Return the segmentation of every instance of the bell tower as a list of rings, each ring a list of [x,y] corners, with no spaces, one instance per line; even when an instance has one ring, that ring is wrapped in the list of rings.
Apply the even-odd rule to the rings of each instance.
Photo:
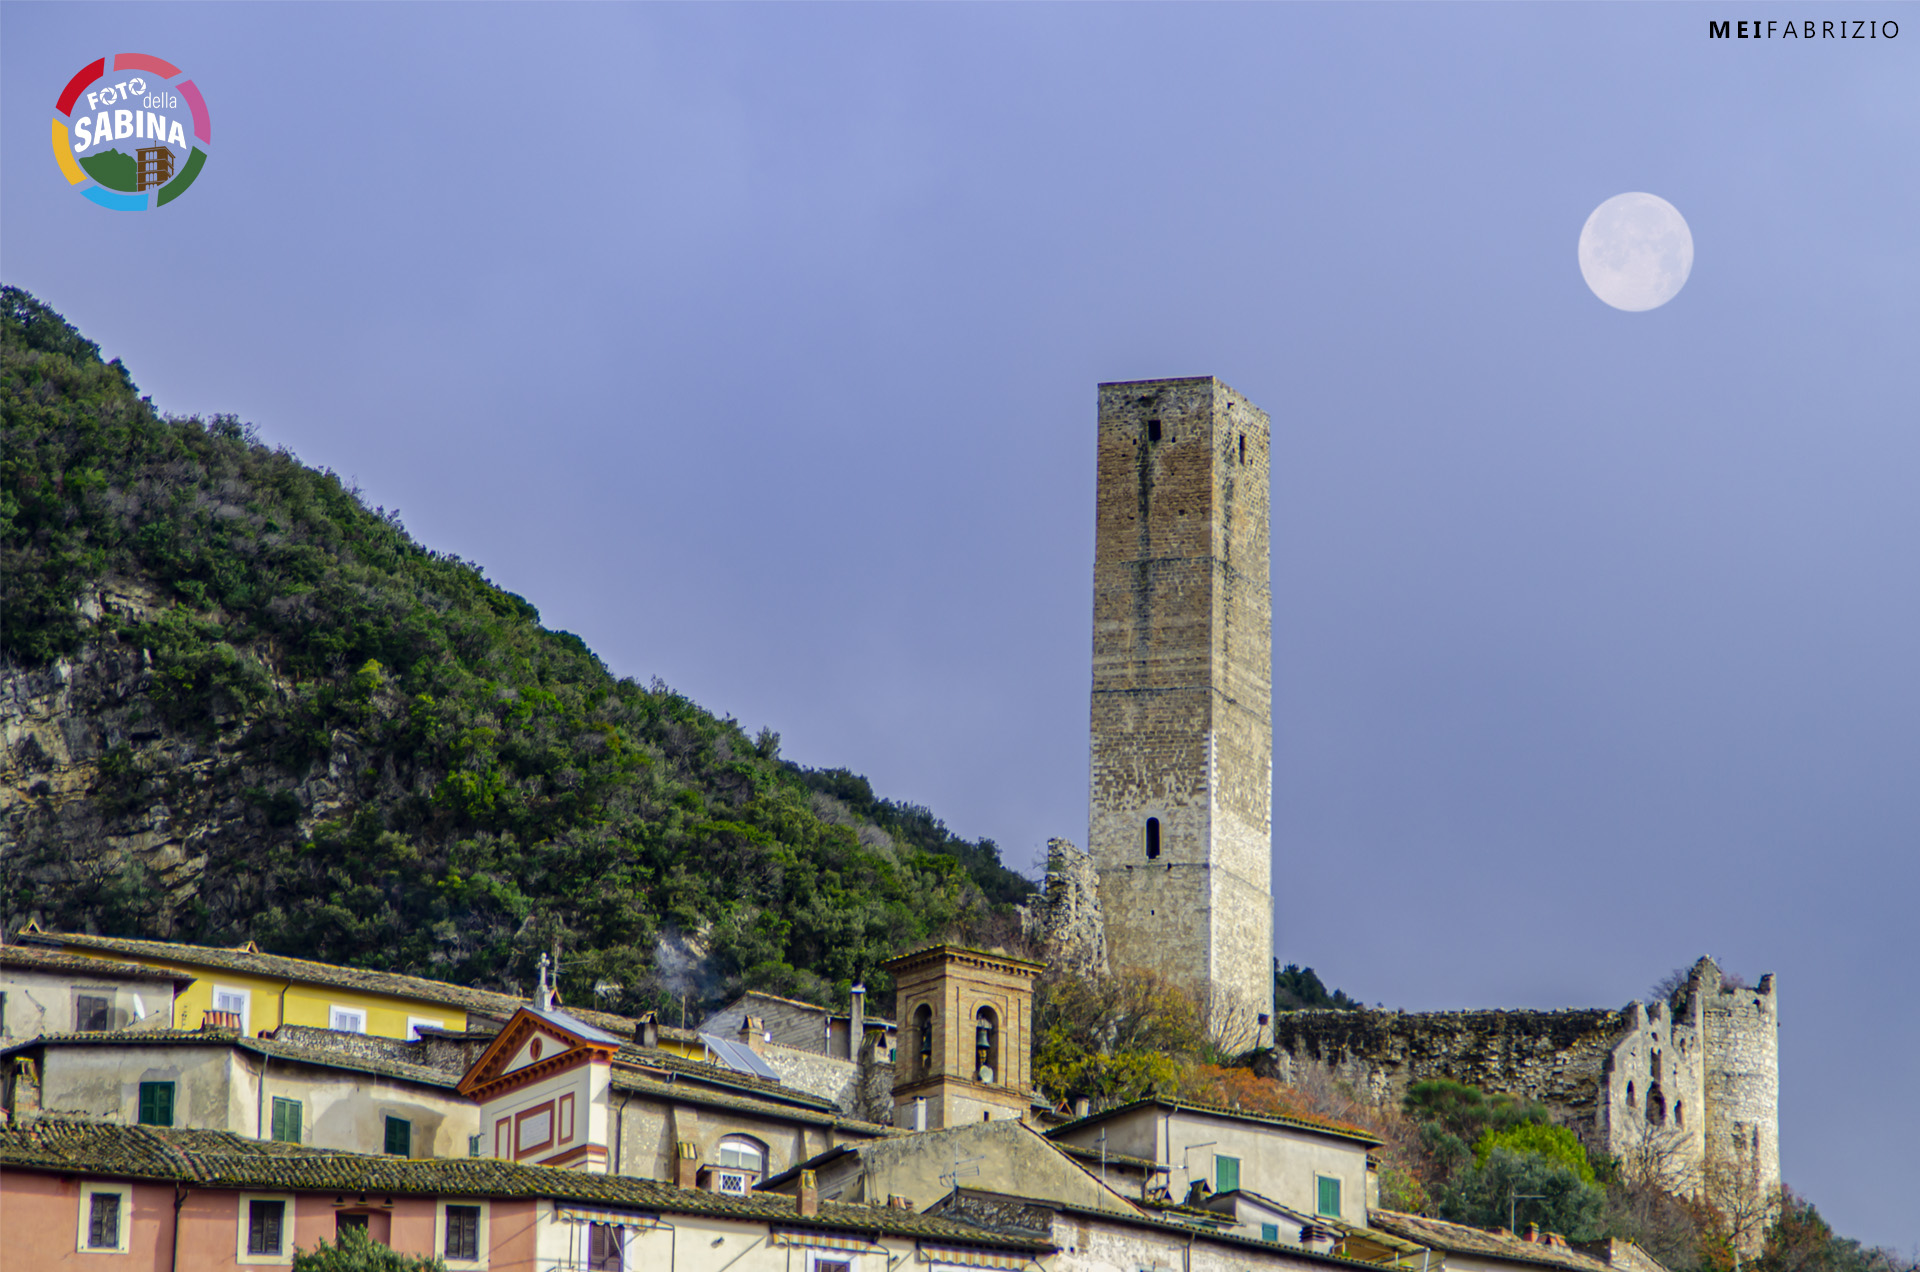
[[[895,958],[882,965],[894,976],[898,1036],[893,1093],[897,1128],[929,1130],[986,1119],[1023,1118],[1029,1113],[1033,1094],[1030,1076],[1030,1022],[1034,978],[1045,968],[1040,964],[951,945],[940,945]]]
[[[1150,971],[1203,995],[1215,1024],[1244,1029],[1249,1041],[1272,1000],[1271,785],[1270,418],[1243,396],[1211,377],[1100,384],[1098,403],[1098,468],[1091,711],[1090,852],[1094,859],[1111,965],[1117,970]]]

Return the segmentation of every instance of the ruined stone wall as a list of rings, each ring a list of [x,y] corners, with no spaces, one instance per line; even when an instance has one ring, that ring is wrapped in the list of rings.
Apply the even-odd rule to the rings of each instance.
[[[1316,1010],[1279,1013],[1274,1020],[1275,1049],[1266,1067],[1269,1074],[1289,1082],[1308,1081],[1316,1072],[1350,1087],[1365,1099],[1386,1106],[1397,1106],[1413,1082],[1445,1077],[1487,1090],[1544,1102],[1566,1123],[1585,1130],[1596,1125],[1602,1077],[1618,1037],[1632,1026],[1628,1012],[1588,1009],[1558,1011],[1477,1011],[1434,1013]]]
[[[1110,970],[1105,926],[1098,896],[1098,874],[1093,857],[1066,840],[1055,838],[1048,841],[1047,873],[1040,897],[1032,907],[1018,907],[1027,936],[1041,948],[1043,960],[1052,966],[1083,976],[1103,976]]]
[[[1217,380],[1205,378],[1105,384],[1100,387],[1094,622],[1089,850],[1096,863],[1110,962],[1117,969],[1150,971],[1206,993],[1216,1007],[1264,1013],[1271,1005],[1271,606],[1268,580],[1269,420],[1263,412]],[[1157,852],[1149,842],[1149,824],[1158,824]]]
[[[1704,1038],[1704,1076],[1707,1114],[1705,1163],[1710,1187],[1743,1201],[1771,1197],[1781,1182],[1778,1137],[1778,1017],[1773,975],[1762,976],[1758,988],[1703,983],[1699,967],[1690,991],[1699,1004]]]

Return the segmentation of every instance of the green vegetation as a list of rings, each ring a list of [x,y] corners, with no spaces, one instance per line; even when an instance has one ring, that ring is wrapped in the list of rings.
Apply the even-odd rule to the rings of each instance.
[[[614,678],[576,635],[541,628],[534,605],[489,583],[474,565],[415,544],[395,512],[368,508],[334,476],[260,444],[236,419],[166,419],[139,396],[127,372],[30,295],[4,291],[0,553],[5,658],[30,669],[64,658],[125,689],[134,723],[103,753],[87,806],[104,833],[126,833],[120,820],[194,796],[232,821],[232,833],[204,835],[205,866],[187,886],[165,887],[129,856],[102,878],[71,866],[77,841],[50,803],[33,807],[3,881],[9,931],[35,912],[42,924],[226,944],[252,938],[270,950],[481,985],[525,989],[539,953],[560,942],[568,1001],[636,1011],[687,992],[710,997],[742,984],[792,993],[864,980],[884,1002],[890,988],[878,962],[931,936],[987,941],[1010,926],[1008,905],[1029,887],[1001,866],[993,844],[960,842],[926,811],[877,799],[863,778],[782,765],[773,735],[754,739],[665,686]],[[95,621],[86,603],[108,579],[154,600]],[[696,952],[692,982],[668,983],[654,955],[664,937]]]
[[[1282,965],[1275,959],[1274,1004],[1276,1012],[1310,1009],[1361,1010],[1364,1004],[1339,990],[1329,991],[1312,968],[1302,968],[1295,964]]]
[[[292,1266],[293,1272],[446,1272],[446,1265],[441,1259],[429,1256],[412,1256],[401,1253],[376,1240],[362,1227],[347,1227],[340,1230],[334,1243],[321,1240],[312,1251],[296,1250]]]
[[[137,185],[137,163],[135,158],[113,148],[78,160],[81,167],[100,184],[116,191],[135,192]]]

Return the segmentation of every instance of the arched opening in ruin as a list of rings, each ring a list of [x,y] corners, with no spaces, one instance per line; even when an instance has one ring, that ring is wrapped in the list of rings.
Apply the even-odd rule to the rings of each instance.
[[[1655,1082],[1650,1084],[1647,1091],[1645,1112],[1647,1120],[1650,1124],[1657,1126],[1665,1125],[1667,1118],[1667,1110],[1665,1100],[1659,1084]]]
[[[1161,845],[1160,823],[1157,817],[1149,817],[1146,822],[1145,837],[1145,851],[1147,859],[1156,859],[1160,855]]]
[[[1650,1077],[1655,1082],[1660,1081],[1663,1077],[1661,1052],[1657,1049],[1652,1052],[1650,1063]]]
[[[933,1043],[933,1012],[930,1005],[922,1004],[916,1011],[913,1018],[913,1025],[917,1046],[919,1071],[922,1076],[929,1073],[932,1067]]]
[[[984,1084],[997,1084],[1000,1069],[999,1050],[999,1032],[997,1016],[992,1008],[983,1006],[976,1014],[975,1028],[976,1038],[976,1080]]]
[[[1629,1081],[1626,1087],[1625,1098],[1627,1106],[1630,1108],[1636,1107],[1636,1097],[1635,1086],[1633,1082]]]
[[[1673,1120],[1676,1127],[1684,1126],[1684,1101],[1676,1100],[1673,1107]]]

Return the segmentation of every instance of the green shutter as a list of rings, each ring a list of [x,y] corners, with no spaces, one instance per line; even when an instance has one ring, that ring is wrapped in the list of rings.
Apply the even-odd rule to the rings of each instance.
[[[1317,1213],[1322,1216],[1339,1217],[1341,1210],[1341,1182],[1338,1178],[1318,1177],[1318,1200]]]
[[[1215,1154],[1216,1173],[1215,1190],[1218,1194],[1239,1189],[1239,1158]]]
[[[138,1124],[165,1127],[174,1126],[174,1098],[175,1084],[171,1082],[141,1082],[139,1086],[138,1111]]]
[[[302,1142],[303,1108],[301,1101],[275,1097],[273,1103],[271,1137],[273,1141],[298,1144]]]
[[[1268,1242],[1279,1242],[1279,1229],[1277,1224],[1261,1224],[1261,1240]]]
[[[405,1119],[388,1116],[385,1122],[385,1152],[390,1155],[405,1157],[411,1156],[411,1123]]]

